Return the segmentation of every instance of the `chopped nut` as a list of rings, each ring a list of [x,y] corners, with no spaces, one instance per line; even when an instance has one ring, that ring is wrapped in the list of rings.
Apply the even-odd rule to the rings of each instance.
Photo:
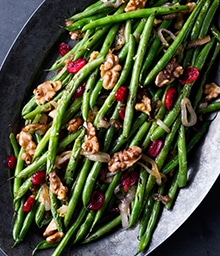
[[[99,54],[99,52],[97,51],[93,51],[91,54],[88,62],[92,62],[91,61],[96,59]]]
[[[67,196],[68,188],[63,185],[60,179],[56,173],[57,172],[53,171],[49,174],[50,188],[51,192],[56,195],[59,200],[67,200]]]
[[[86,129],[85,141],[82,145],[82,147],[83,151],[88,152],[92,154],[97,154],[95,153],[99,152],[99,144],[98,139],[96,135],[96,130],[92,123],[88,122],[83,125],[87,128]]]
[[[160,71],[157,76],[155,80],[155,82],[156,86],[161,87],[162,87],[171,83],[177,78],[181,75],[182,75],[184,70],[182,66],[181,66],[177,63],[176,58],[173,58],[167,65],[164,70]]]
[[[136,146],[131,146],[130,148],[117,152],[113,155],[111,159],[108,163],[108,168],[110,172],[114,172],[120,169],[123,170],[127,169],[140,159],[142,155],[142,150],[140,147]]]
[[[204,94],[206,94],[205,100],[209,101],[215,98],[217,98],[220,93],[220,87],[218,85],[214,83],[209,83],[211,84],[206,84],[204,90]]]
[[[71,133],[77,131],[80,126],[81,126],[83,122],[81,118],[79,117],[75,118],[74,118],[69,121],[67,125],[67,130]]]
[[[77,30],[75,31],[71,31],[69,32],[70,38],[74,41],[81,39],[84,37],[85,33],[84,34],[81,30]]]
[[[46,131],[48,128],[49,127],[45,124],[39,123],[31,123],[33,124],[29,124],[25,126],[22,130],[25,132],[34,131],[40,135],[43,135]]]
[[[151,108],[151,99],[144,95],[143,96],[143,97],[141,101],[141,103],[136,103],[135,108],[138,112],[139,111],[143,112],[150,116]]]
[[[64,233],[62,232],[56,232],[56,233],[51,235],[46,238],[46,241],[51,244],[54,244],[59,243],[64,236]]]
[[[106,56],[104,64],[102,64],[100,68],[101,72],[101,76],[103,80],[103,87],[107,90],[112,89],[116,83],[119,76],[119,72],[122,68],[120,64],[118,64],[119,62],[119,58],[111,52],[109,52]]]
[[[129,0],[129,1],[126,6],[125,8],[125,12],[129,12],[134,11],[139,9],[143,9],[145,7],[147,0]]]
[[[32,92],[35,94],[35,98],[38,105],[39,105],[43,104],[51,99],[55,95],[57,91],[61,89],[62,85],[62,82],[60,81],[52,82],[54,81],[47,81],[37,86],[37,88]]]
[[[22,155],[22,160],[23,160],[27,163],[25,164],[30,164],[32,160],[32,158],[35,152],[36,146],[35,141],[34,143],[32,135],[27,131],[23,131],[23,130],[18,134],[17,135],[17,139],[19,144],[25,151]]]

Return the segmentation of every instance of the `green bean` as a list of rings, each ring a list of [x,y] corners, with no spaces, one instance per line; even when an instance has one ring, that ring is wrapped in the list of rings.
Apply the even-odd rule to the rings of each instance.
[[[90,76],[87,81],[85,86],[85,90],[82,97],[82,116],[84,121],[87,121],[89,112],[89,101],[91,93],[92,92],[96,82],[98,75],[99,69],[97,68]]]
[[[15,212],[15,217],[14,215],[15,219],[13,225],[12,236],[13,234],[13,239],[16,240],[18,239],[19,233],[23,224],[23,223],[25,216],[25,212],[23,210],[24,198],[22,198],[20,202],[19,200],[19,207]]]
[[[84,186],[82,194],[82,199],[84,207],[86,207],[90,199],[91,194],[95,185],[96,180],[99,173],[101,169],[102,165],[102,163],[98,162],[94,162],[94,163],[88,175],[85,183]]]
[[[13,148],[14,156],[17,158],[19,154],[19,147],[16,139],[14,133],[10,133],[9,137],[12,148]]]
[[[184,187],[186,186],[187,178],[187,163],[186,148],[185,133],[185,129],[183,125],[180,126],[179,135],[177,141],[178,147],[179,165],[178,183],[179,187]]]
[[[121,134],[112,146],[111,151],[110,149],[110,154],[117,152],[131,137],[132,139],[132,137],[143,124],[143,123],[147,123],[146,122],[147,115],[145,113],[141,113],[136,119],[133,124],[131,128],[129,136],[127,138],[122,135],[124,134]],[[136,135],[132,143],[135,143],[136,139],[138,139]],[[143,134],[143,130],[147,127],[143,127],[145,128],[140,129]]]
[[[204,121],[201,126],[199,130],[196,133],[191,139],[187,145],[187,153],[188,153],[194,148],[197,143],[201,138],[207,131],[210,124],[210,121]],[[167,174],[172,170],[178,165],[178,155],[176,155],[173,159],[162,168],[162,172],[165,174]]]
[[[51,190],[49,191],[50,197],[51,212],[54,220],[55,221],[58,232],[63,232],[63,227],[62,220],[57,211],[57,210],[59,207],[59,203],[57,198],[55,194],[53,194]]]
[[[145,232],[147,225],[149,221],[151,215],[154,202],[154,200],[152,194],[153,193],[150,193],[147,198],[147,201],[145,205],[144,204],[144,208],[143,213],[141,217],[138,231],[138,235],[139,239],[142,237]]]
[[[77,138],[74,143],[73,148],[71,152],[70,158],[67,166],[66,169],[64,177],[65,182],[67,186],[70,186],[72,183],[74,178],[74,174],[76,170],[77,165],[80,155],[82,142],[84,138],[85,133],[85,129],[81,129],[81,132]]]
[[[168,154],[171,146],[175,138],[177,132],[180,126],[181,121],[180,118],[177,118],[177,119],[174,123],[170,132],[171,133],[168,133],[165,139],[163,147],[158,155],[155,160],[156,163],[159,170],[161,170],[161,169],[163,165],[166,160]]]
[[[211,28],[210,29],[214,37],[220,42],[220,32],[216,27],[216,26],[212,24]]]
[[[43,202],[40,202],[37,208],[35,216],[35,221],[36,225],[40,228],[42,227],[42,222],[45,212],[45,206]]]
[[[141,214],[144,206],[143,203],[145,200],[145,189],[148,175],[145,169],[141,168],[140,171],[138,183],[135,195],[133,202],[133,205],[130,217],[129,224],[129,228],[135,225]]]
[[[153,207],[151,215],[145,232],[140,239],[139,245],[138,246],[137,253],[139,253],[143,251],[147,246],[151,238],[151,236],[153,232],[157,222],[161,207],[161,202],[159,201],[155,201]],[[164,189],[164,185],[163,185],[158,189],[158,193],[160,194],[163,194]]]
[[[105,13],[100,13],[90,16],[86,17],[75,22],[70,25],[66,26],[65,29],[69,31],[73,31],[80,30],[83,26],[92,21],[102,17],[105,16]]]
[[[165,207],[168,209],[172,209],[171,208],[174,202],[175,197],[178,191],[179,186],[177,181],[178,179],[178,172],[176,171],[172,180],[170,187],[168,191],[168,196],[170,200],[166,205],[165,203]]]
[[[90,210],[84,222],[80,227],[77,233],[73,242],[73,244],[75,244],[79,242],[86,237],[86,236],[89,232],[91,226],[94,220],[95,214],[97,212]]]
[[[103,62],[104,58],[100,57],[86,64],[74,77],[71,81],[66,88],[62,97],[57,107],[56,116],[55,114],[51,128],[49,144],[48,148],[47,169],[47,173],[49,173],[52,171],[55,160],[58,143],[58,137],[59,133],[62,123],[62,119],[63,117],[68,104],[74,93],[77,88],[88,75],[91,72],[98,66]]]
[[[101,2],[100,4],[96,6],[95,4],[94,8],[90,8],[79,13],[75,14],[67,19],[68,20],[73,20],[75,21],[80,20],[82,19],[90,16],[93,15],[100,13],[106,13],[111,10],[115,8],[111,7],[110,7],[105,4]]]
[[[143,138],[147,133],[147,132],[149,129],[151,125],[151,123],[147,121],[145,121],[141,126],[134,137],[133,138],[129,144],[131,146],[136,145],[140,145],[140,143]]]
[[[69,242],[73,235],[77,230],[78,228],[81,224],[85,217],[88,212],[88,210],[87,209],[83,207],[77,217],[75,221],[70,228],[69,228],[64,237],[58,245],[54,251],[52,255],[53,256],[59,256],[65,248]]]
[[[186,39],[192,28],[196,18],[200,11],[204,3],[204,0],[201,0],[190,15],[186,22],[184,24],[182,28],[178,34],[176,38],[167,50],[165,54],[162,57],[157,63],[151,71],[150,71],[145,79],[144,84],[145,86],[152,82],[152,81],[156,76],[166,65],[175,53],[178,48],[184,41]]]
[[[43,241],[39,242],[32,252],[32,256],[34,256],[38,250],[43,250],[53,248],[54,248],[58,245],[55,243],[49,243],[45,240],[41,240]]]
[[[202,108],[198,108],[197,113],[197,114],[201,114],[208,113],[216,111],[220,109],[220,102],[211,102],[213,103],[209,103],[206,107]]]
[[[130,34],[129,43],[129,47],[128,52],[125,63],[122,70],[119,78],[116,84],[106,99],[104,103],[98,112],[96,116],[94,121],[94,125],[97,126],[97,124],[102,115],[103,117],[112,105],[114,101],[114,96],[119,87],[124,84],[131,69],[135,52],[135,41],[133,36],[131,35]]]
[[[91,167],[92,163],[89,159],[86,159],[83,165],[79,174],[79,176],[76,181],[76,183],[72,191],[73,191],[68,204],[68,208],[66,213],[64,217],[64,223],[65,227],[68,227],[71,220],[74,212],[76,208],[78,202],[80,198],[82,190],[86,180]]]
[[[26,235],[30,228],[32,223],[34,220],[36,209],[38,204],[37,201],[38,195],[35,199],[35,202],[30,212],[26,213],[28,214],[26,215],[22,225],[19,233],[17,237],[17,240],[16,238],[13,246],[14,247],[19,244],[24,240]]]
[[[120,179],[122,175],[122,172],[118,172],[113,178],[113,179],[109,185],[105,193],[105,198],[104,202],[102,206],[97,212],[95,216],[95,218],[91,227],[90,231],[91,233],[91,231],[101,218],[103,216],[104,212],[106,209],[108,205],[114,194],[115,187],[117,186]]]
[[[93,233],[92,233],[82,241],[82,244],[86,244],[91,242],[99,238],[108,233],[113,229],[120,225],[121,221],[121,217],[120,215],[116,217],[112,220],[106,224],[105,224],[98,229],[98,230]]]
[[[49,128],[44,135],[40,142],[38,143],[34,153],[33,160],[34,160],[39,157],[44,150],[49,140],[50,136],[50,128]]]
[[[15,203],[21,198],[24,196],[31,186],[32,185],[31,178],[28,178],[28,180],[27,178],[19,188],[16,193],[14,199],[14,203]]]
[[[91,109],[94,109],[95,105],[97,101],[97,99],[103,87],[103,80],[100,78],[96,84],[90,95],[89,104]]]
[[[98,26],[103,26],[111,24],[116,23],[130,19],[139,18],[145,18],[153,14],[160,15],[169,14],[178,12],[189,9],[187,8],[189,7],[182,5],[178,6],[172,7],[171,6],[167,7],[167,6],[160,7],[148,8],[138,10],[130,12],[119,14],[108,15],[107,17],[101,18],[94,21],[86,25],[81,29],[84,31],[90,29],[100,27]]]
[[[124,137],[128,137],[130,128],[132,123],[134,112],[134,106],[136,98],[136,95],[139,83],[138,84],[139,76],[140,72],[146,50],[152,29],[155,15],[150,15],[146,22],[140,41],[138,47],[136,57],[134,63],[131,79],[130,85],[129,86],[129,90],[128,97],[125,110],[125,115],[123,125],[123,129],[122,133]]]
[[[200,38],[204,37],[207,33],[209,29],[214,16],[219,6],[219,0],[214,0],[211,4],[211,6],[209,7],[203,20],[203,23],[200,29],[199,36],[198,34],[199,38]],[[200,47],[198,47],[194,50],[193,54],[192,61],[193,64],[195,62],[199,53],[200,49]]]

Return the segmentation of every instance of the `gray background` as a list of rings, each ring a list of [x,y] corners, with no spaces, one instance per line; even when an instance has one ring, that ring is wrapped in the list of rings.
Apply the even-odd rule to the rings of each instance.
[[[176,256],[174,255],[183,256],[220,256],[220,197],[219,199],[220,192],[220,178],[219,178],[203,202],[182,227],[157,249],[149,255],[154,256]],[[0,66],[3,61],[13,42],[16,38],[19,32],[25,24],[33,12],[43,1],[41,0],[0,0]]]

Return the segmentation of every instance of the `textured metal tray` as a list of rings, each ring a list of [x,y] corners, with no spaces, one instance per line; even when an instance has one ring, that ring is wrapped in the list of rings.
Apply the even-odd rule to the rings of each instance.
[[[36,71],[40,66],[44,67],[47,57],[53,50],[53,43],[62,33],[61,25],[66,17],[73,13],[73,1],[58,1],[46,0],[33,15],[20,34],[5,61],[0,71],[0,81],[1,89],[0,100],[1,104],[0,115],[0,143],[1,147],[0,162],[1,166],[0,179],[0,189],[1,193],[0,212],[8,214],[1,214],[0,223],[0,246],[3,252],[7,255],[22,255],[26,254],[31,255],[31,251],[40,239],[40,235],[36,233],[30,240],[28,239],[20,246],[16,248],[11,248],[13,241],[11,237],[12,217],[13,213],[12,204],[12,198],[10,192],[10,183],[8,180],[9,175],[4,162],[9,151],[8,134],[18,126],[18,118],[21,107],[31,89],[30,87],[42,77],[36,77]],[[155,231],[152,241],[148,250],[142,255],[147,255],[175,231],[191,214],[201,202],[212,186],[219,174],[218,168],[220,161],[217,153],[220,146],[219,121],[220,122],[218,115],[213,122],[205,139],[197,149],[193,156],[189,170],[190,180],[188,187],[180,192],[173,211],[163,211],[159,224]],[[116,255],[123,256],[135,254],[138,241],[137,238],[137,229],[126,231],[121,230],[97,242],[87,246],[75,248],[73,252],[69,252],[70,255],[112,255]],[[79,10],[89,3],[89,1],[74,1],[74,6]],[[220,74],[219,68],[216,67],[215,80],[219,82]],[[38,254],[40,255],[48,255],[49,251]]]

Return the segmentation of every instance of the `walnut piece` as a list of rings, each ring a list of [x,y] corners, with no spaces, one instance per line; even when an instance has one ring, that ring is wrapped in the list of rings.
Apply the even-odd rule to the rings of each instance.
[[[97,51],[93,51],[91,54],[88,62],[90,62],[96,59],[99,54],[99,52]]]
[[[143,9],[145,7],[147,0],[129,0],[129,1],[126,6],[125,8],[125,12],[129,12],[134,11],[139,9]]]
[[[152,110],[151,105],[151,99],[149,98],[145,95],[143,95],[141,102],[142,103],[136,103],[135,108],[138,112],[139,111],[143,112],[150,116],[151,108]]]
[[[120,169],[120,170],[124,170],[130,167],[131,166],[141,158],[142,154],[142,150],[140,147],[136,146],[131,146],[130,148],[117,152],[113,155],[111,159],[108,163],[108,168],[110,172],[114,172]]]
[[[47,237],[46,240],[48,243],[53,244],[59,243],[64,236],[64,233],[62,232],[57,232]]]
[[[33,138],[31,134],[27,131],[22,130],[18,135],[17,133],[17,137],[16,137],[20,146],[24,149],[25,149],[25,152],[22,153],[22,160],[23,160],[27,163],[25,164],[30,164],[32,161],[33,156],[35,152],[36,147],[36,143],[33,140]]]
[[[165,69],[159,72],[155,80],[155,82],[156,86],[161,87],[162,87],[171,83],[177,78],[181,75],[182,75],[184,70],[183,67],[178,64],[176,58],[172,58],[170,62],[166,65]]]
[[[82,147],[83,151],[88,152],[92,154],[95,154],[99,152],[99,144],[98,139],[96,135],[96,130],[92,123],[90,122],[86,122],[84,125],[86,129],[85,141],[82,145]]]
[[[101,76],[103,80],[103,87],[107,90],[112,89],[116,83],[119,76],[119,72],[122,68],[120,64],[119,63],[119,58],[110,51],[106,56],[104,63],[100,66],[101,74]]]
[[[79,117],[75,118],[74,118],[69,121],[67,125],[67,130],[71,133],[77,131],[80,126],[81,126],[83,122],[81,118]]]
[[[75,41],[83,38],[85,34],[86,33],[82,32],[82,30],[77,30],[73,31],[70,31],[69,33],[71,40]]]
[[[49,174],[50,188],[51,192],[56,195],[59,200],[67,200],[67,196],[68,188],[63,185],[60,179],[56,173],[57,172],[53,171]]]
[[[204,90],[204,94],[206,95],[205,100],[209,101],[213,99],[218,97],[220,93],[220,87],[215,83],[209,83],[211,84],[206,84]]]
[[[51,99],[55,96],[56,92],[60,90],[62,86],[62,82],[60,81],[54,81],[56,82],[51,81],[47,81],[37,86],[37,88],[32,92],[35,94],[35,98],[38,105],[39,105],[43,104]]]

